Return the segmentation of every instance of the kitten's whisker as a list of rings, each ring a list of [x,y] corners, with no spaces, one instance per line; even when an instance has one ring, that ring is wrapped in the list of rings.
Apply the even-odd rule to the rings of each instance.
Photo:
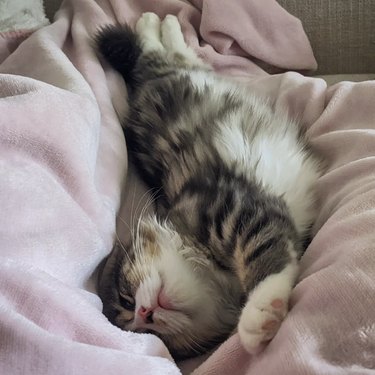
[[[161,189],[160,187],[159,189],[158,189],[150,195],[148,197],[146,201],[144,206],[143,207],[139,216],[141,218],[143,217],[146,211],[156,200],[158,198],[157,195]],[[149,192],[152,190],[150,189],[147,191]]]
[[[125,247],[122,243],[116,231],[115,235],[116,233],[117,242],[119,243],[120,247],[123,251],[127,257],[129,262],[133,265],[134,265],[134,264],[129,255]]]
[[[128,223],[119,215],[115,216],[124,224],[125,224],[130,231],[131,233],[132,231],[131,225],[128,224],[130,223]]]
[[[197,336],[197,335],[192,332],[187,332],[184,327],[177,322],[179,321],[174,321],[176,324],[171,327],[173,329],[174,333],[178,335],[178,341],[180,341],[181,345],[197,353],[201,353],[205,351],[206,347],[199,343],[200,339]]]
[[[138,280],[139,281],[143,280],[142,279],[141,275],[138,270],[139,267],[136,267],[136,263],[130,257],[128,252],[125,247],[122,243],[117,233],[116,232],[116,236],[119,244],[121,248],[124,252],[127,257],[127,258],[129,262],[132,266],[132,268],[135,272],[135,275]]]
[[[141,253],[140,242],[140,228],[141,222],[146,211],[154,202],[155,200],[155,193],[156,195],[158,191],[157,191],[150,196],[149,196],[140,213],[138,219],[138,221],[136,229],[135,247],[136,247],[138,252]],[[149,192],[151,189],[147,191]]]
[[[189,342],[186,338],[186,343],[188,347],[192,350],[197,353],[201,353],[201,352],[205,351],[205,347],[201,345],[197,340],[196,342],[196,337],[191,334],[190,333]]]
[[[135,218],[137,215],[138,209],[144,197],[151,191],[152,191],[152,187],[151,189],[149,189],[145,192],[143,194],[139,199],[137,205],[134,210],[135,195],[136,193],[135,189],[133,189],[133,195],[131,208],[130,217],[130,224],[133,229],[134,227],[135,222]]]
[[[153,198],[154,192],[152,195],[151,192],[157,188],[151,188],[149,189],[143,193],[143,194],[139,199],[136,207],[134,212],[134,216],[137,216],[138,210],[143,201],[145,197],[149,196],[151,194],[151,198],[152,196]],[[146,201],[146,205],[150,198],[148,197]],[[161,190],[159,189],[157,189],[157,190]],[[134,222],[133,223],[134,225]]]
[[[132,240],[134,244],[134,247],[136,251],[139,256],[141,255],[140,238],[140,225],[144,215],[146,211],[154,202],[156,198],[157,193],[159,192],[161,188],[159,188],[148,197],[145,203],[142,208],[138,218],[137,227],[136,225],[135,232],[133,228],[132,236]],[[142,196],[139,201],[136,207],[133,217],[137,216],[138,211],[141,203],[146,195],[151,194],[149,193],[156,189],[155,188],[151,188],[146,191]],[[135,224],[133,220],[132,227],[134,228]]]
[[[131,228],[133,228],[134,221],[133,212],[134,208],[135,194],[135,187],[133,190],[133,195],[131,207],[130,214],[130,224]],[[132,229],[131,231],[132,234]]]
[[[117,217],[129,230],[132,242],[134,242],[134,228],[128,223],[119,215],[117,215]],[[117,233],[116,234],[117,236]]]
[[[128,252],[125,247],[122,243],[116,231],[116,236],[119,244],[121,248],[125,254],[129,262],[132,266],[133,270],[135,270],[136,278],[137,276],[138,281],[141,281],[141,276],[138,271],[138,267],[135,267],[135,263],[134,262],[130,257]]]

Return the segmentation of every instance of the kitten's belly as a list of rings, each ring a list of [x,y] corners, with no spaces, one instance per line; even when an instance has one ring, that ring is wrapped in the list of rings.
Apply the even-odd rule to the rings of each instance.
[[[213,137],[213,145],[217,150],[223,161],[230,168],[235,168],[250,179],[256,179],[267,191],[277,196],[282,196],[286,202],[299,232],[304,232],[314,219],[315,215],[313,208],[314,198],[313,188],[320,174],[320,168],[317,159],[307,151],[305,142],[299,135],[299,125],[289,119],[285,111],[272,109],[265,99],[249,90],[226,80],[217,79],[216,76],[201,72],[191,72],[190,77],[191,81],[198,90],[204,90],[209,87],[211,97],[215,98],[218,106],[225,107],[225,97],[229,94],[239,102],[240,106],[228,114],[217,124]]]
[[[254,178],[267,190],[277,196],[283,196],[290,210],[299,232],[303,232],[311,223],[314,216],[312,208],[314,199],[313,194],[313,188],[319,175],[318,162],[304,151],[303,146],[297,139],[296,132],[292,130],[282,134],[276,130],[273,135],[259,134],[250,142],[238,127],[227,127],[223,126],[216,139],[217,148],[228,166],[235,165],[239,173],[246,175],[249,179]]]
[[[298,125],[285,118],[266,118],[264,126],[260,123],[258,130],[251,129],[252,123],[248,124],[247,130],[243,128],[244,117],[242,113],[232,115],[228,122],[222,124],[215,138],[215,145],[224,162],[231,167],[235,166],[239,173],[243,174],[250,179],[254,178],[269,192],[277,196],[282,196],[290,209],[292,216],[300,233],[306,230],[313,220],[315,215],[313,210],[314,196],[313,189],[320,174],[318,161],[305,148],[306,144],[298,137]],[[260,110],[264,109],[261,104]]]

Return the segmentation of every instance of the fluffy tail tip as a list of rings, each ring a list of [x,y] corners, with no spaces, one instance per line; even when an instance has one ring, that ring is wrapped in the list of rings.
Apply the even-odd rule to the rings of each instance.
[[[100,54],[109,62],[114,69],[121,73],[127,82],[131,84],[132,78],[132,73],[139,57],[142,51],[141,45],[138,37],[127,24],[119,26],[113,25],[109,25],[99,29],[94,38],[95,45]]]

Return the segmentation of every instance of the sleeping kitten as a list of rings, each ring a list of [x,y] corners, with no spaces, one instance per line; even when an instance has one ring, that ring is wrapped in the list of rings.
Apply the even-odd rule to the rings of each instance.
[[[155,216],[141,217],[131,243],[123,245],[117,242],[105,265],[99,281],[99,293],[104,303],[104,314],[116,325],[125,330],[154,333],[162,339],[174,356],[180,358],[202,353],[225,339],[236,326],[243,346],[250,353],[257,352],[263,343],[273,338],[287,312],[289,299],[298,271],[298,260],[303,250],[302,243],[314,218],[314,186],[320,174],[319,163],[309,150],[300,128],[281,111],[273,109],[266,101],[246,87],[217,75],[185,44],[177,18],[168,14],[162,22],[154,13],[145,13],[136,24],[136,34],[127,26],[107,26],[95,36],[99,51],[124,78],[129,87],[129,113],[123,122],[129,155],[146,183],[151,187],[160,189]]]

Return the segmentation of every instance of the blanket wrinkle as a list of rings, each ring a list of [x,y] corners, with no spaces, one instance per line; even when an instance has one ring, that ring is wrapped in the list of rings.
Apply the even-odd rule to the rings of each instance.
[[[306,36],[301,30],[302,28],[300,21],[286,12],[282,7],[272,0],[240,2],[233,2],[230,7],[225,0],[203,0],[202,20],[200,32],[204,40],[211,45],[220,53],[224,55],[250,56],[270,66],[293,70],[316,70],[317,64]],[[224,8],[226,21],[222,26],[216,23],[221,22]],[[242,24],[241,30],[236,26]],[[301,65],[304,61],[305,65]]]
[[[263,68],[302,71],[315,69],[316,63],[300,21],[286,12],[274,0],[225,2],[221,0],[159,0],[65,0],[53,23],[34,32],[28,38],[24,32],[2,33],[0,44],[0,238],[0,373],[12,374],[154,374],[224,374],[347,375],[371,373],[375,366],[374,310],[370,296],[374,293],[375,264],[373,253],[375,214],[375,195],[373,180],[375,162],[374,81],[359,84],[343,83],[328,88],[323,80],[305,77],[295,72],[270,75]],[[285,108],[306,128],[313,148],[327,160],[327,170],[318,183],[318,217],[314,230],[315,235],[301,262],[301,274],[292,296],[289,313],[276,336],[259,356],[250,356],[242,349],[237,334],[231,337],[210,354],[176,364],[161,341],[156,336],[125,332],[109,323],[101,312],[102,305],[96,293],[97,266],[111,250],[116,233],[124,240],[129,236],[129,221],[136,218],[147,199],[147,190],[127,164],[126,145],[119,119],[127,111],[127,93],[124,81],[95,55],[90,38],[98,28],[108,23],[127,22],[133,25],[141,12],[154,11],[163,17],[169,13],[177,15],[188,44],[218,71],[247,84],[256,92],[267,96],[273,105]]]

